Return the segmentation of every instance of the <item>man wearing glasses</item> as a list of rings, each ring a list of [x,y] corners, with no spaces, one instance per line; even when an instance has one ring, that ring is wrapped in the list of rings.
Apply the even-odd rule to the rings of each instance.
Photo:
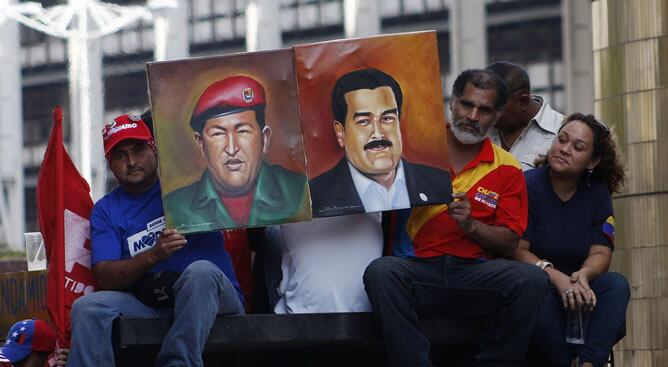
[[[489,130],[488,135],[494,143],[509,152],[519,160],[524,171],[534,168],[534,162],[538,156],[546,154],[565,116],[556,111],[540,96],[531,94],[530,81],[526,70],[520,65],[500,60],[489,65],[486,69],[496,74],[504,81],[509,92],[509,97],[501,116],[495,126]]]

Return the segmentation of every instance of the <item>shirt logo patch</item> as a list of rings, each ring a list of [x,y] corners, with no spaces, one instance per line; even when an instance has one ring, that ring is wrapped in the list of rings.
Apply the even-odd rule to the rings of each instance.
[[[483,204],[495,210],[497,206],[497,202],[499,198],[499,194],[493,191],[486,189],[482,187],[478,187],[476,192],[473,198],[474,200]]]
[[[134,234],[127,238],[128,249],[131,257],[133,257],[152,248],[155,244],[160,233],[165,227],[165,219],[164,216],[147,223],[147,229]]]
[[[604,234],[608,237],[612,244],[614,244],[614,237],[615,231],[614,222],[614,218],[613,216],[609,216],[603,224],[602,226],[602,230]]]

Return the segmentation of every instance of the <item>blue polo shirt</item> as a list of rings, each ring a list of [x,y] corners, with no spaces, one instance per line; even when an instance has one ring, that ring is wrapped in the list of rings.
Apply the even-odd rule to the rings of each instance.
[[[159,181],[148,190],[140,194],[133,194],[126,192],[121,186],[117,187],[97,202],[92,210],[90,219],[91,233],[91,264],[94,265],[101,261],[112,261],[128,259],[152,248],[156,243],[157,237],[165,226],[165,220]],[[217,265],[228,278],[234,286],[242,300],[241,292],[230,257],[224,247],[224,240],[221,231],[192,234],[186,236],[188,243],[181,249],[175,252],[168,258],[155,265],[150,271],[154,272],[163,271],[172,271],[181,272],[191,263],[198,260],[208,260]]]
[[[523,236],[530,244],[530,250],[538,257],[552,262],[557,269],[568,275],[575,271],[579,270],[587,257],[592,244],[603,245],[614,248],[614,216],[611,196],[605,184],[601,182],[592,182],[590,186],[582,179],[573,197],[566,201],[562,201],[554,191],[549,180],[549,166],[544,166],[525,172],[529,203],[529,211],[528,226]]]

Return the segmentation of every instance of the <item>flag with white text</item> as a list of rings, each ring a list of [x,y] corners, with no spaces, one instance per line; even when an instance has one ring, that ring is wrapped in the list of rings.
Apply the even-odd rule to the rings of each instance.
[[[39,228],[44,238],[48,260],[47,301],[48,313],[58,333],[58,346],[65,348],[70,345],[70,312],[72,303],[79,297],[93,291],[95,287],[90,258],[90,238],[89,217],[93,204],[88,183],[79,173],[66,151],[62,139],[62,110],[58,105],[53,114],[53,125],[48,145],[39,174],[37,188],[37,199]]]

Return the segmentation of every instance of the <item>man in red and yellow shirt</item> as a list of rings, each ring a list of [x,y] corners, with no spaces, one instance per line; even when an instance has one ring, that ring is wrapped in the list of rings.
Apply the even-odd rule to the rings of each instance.
[[[513,252],[527,224],[528,200],[522,169],[516,159],[502,149],[492,144],[486,136],[488,130],[499,118],[507,97],[506,87],[494,74],[483,70],[468,70],[459,75],[453,86],[453,97],[449,106],[454,118],[447,131],[450,171],[452,179],[454,201],[447,205],[428,206],[398,212],[394,228],[393,251],[396,256],[377,259],[368,266],[364,278],[365,286],[377,318],[381,324],[389,358],[393,366],[430,366],[428,340],[417,327],[418,316],[433,313],[445,313],[455,316],[495,316],[495,325],[481,341],[481,351],[476,358],[482,366],[517,366],[522,364],[537,315],[548,286],[547,276],[539,267],[500,258]]]

